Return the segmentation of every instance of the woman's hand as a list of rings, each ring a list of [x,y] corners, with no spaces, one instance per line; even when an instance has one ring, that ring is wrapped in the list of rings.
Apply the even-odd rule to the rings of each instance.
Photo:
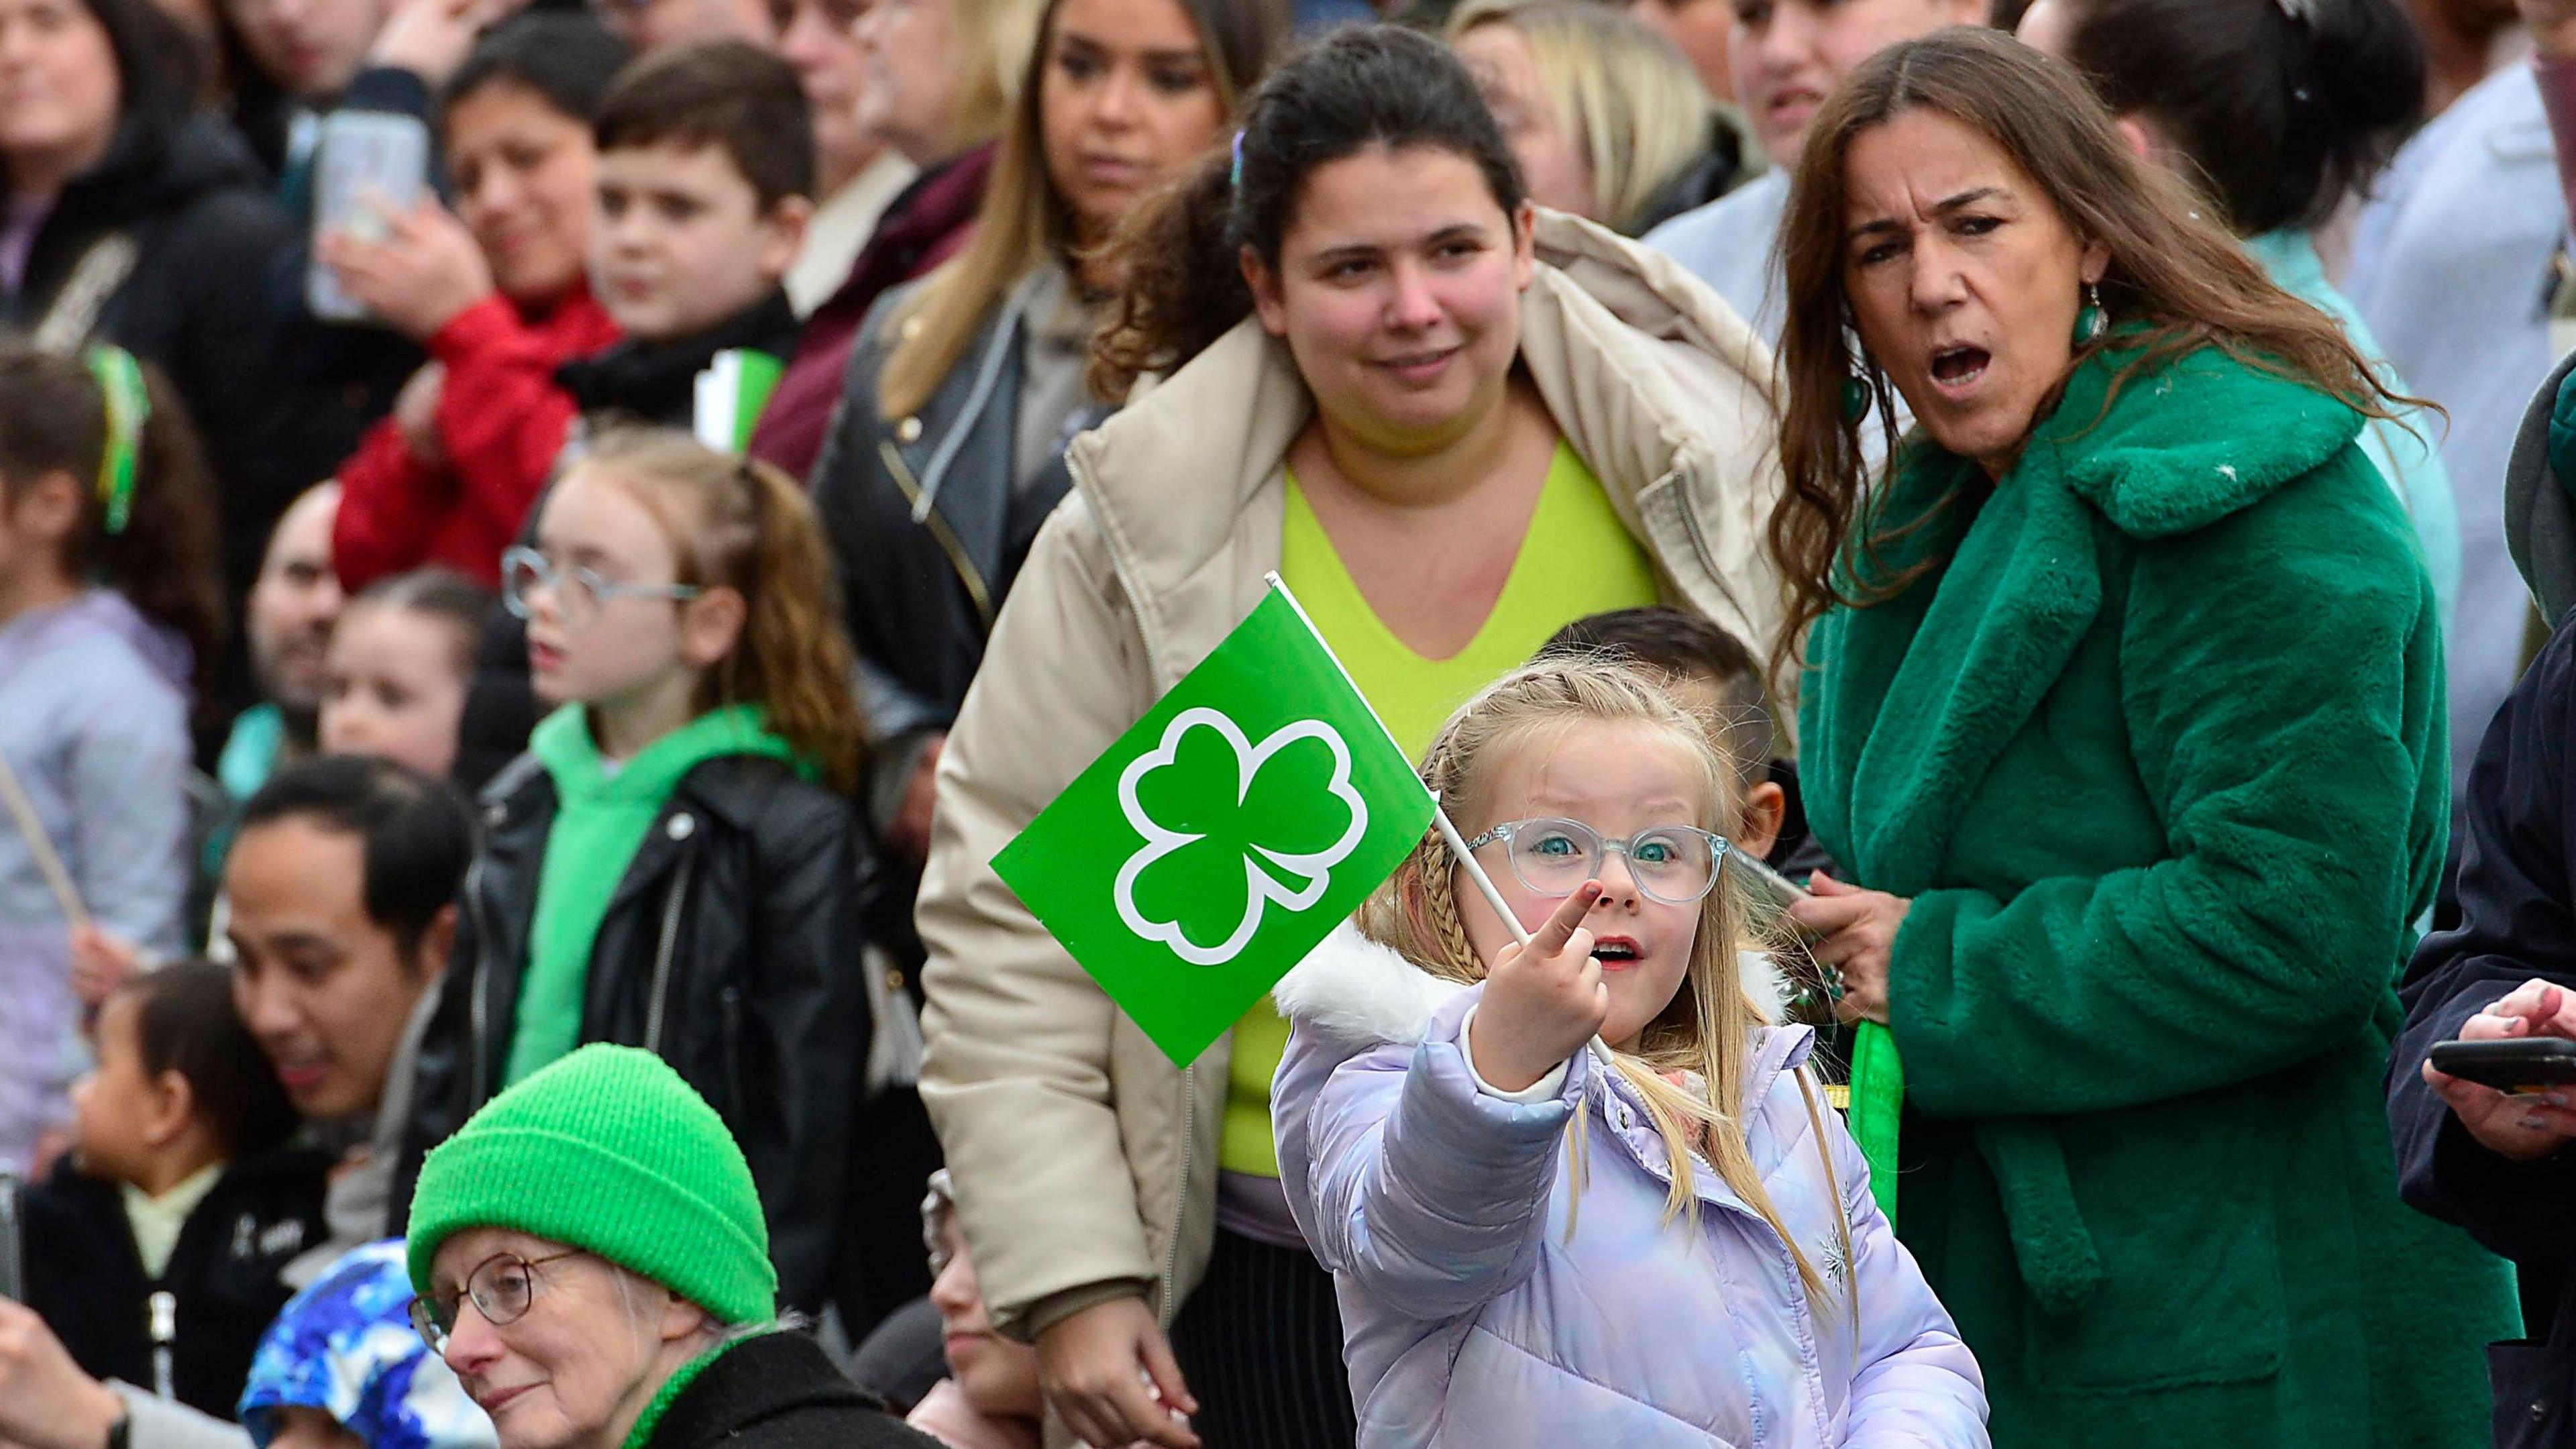
[[[386,325],[423,345],[458,315],[496,290],[487,261],[468,229],[433,199],[425,198],[411,210],[384,212],[385,235],[379,240],[365,240],[345,230],[325,235],[317,240],[321,259],[332,268],[344,290]]]
[[[435,470],[444,470],[448,460],[437,426],[437,415],[443,398],[444,364],[433,360],[419,368],[399,392],[392,414],[407,451],[420,465]]]
[[[1599,1031],[1609,1012],[1609,994],[1599,963],[1592,955],[1594,936],[1580,925],[1602,892],[1599,881],[1588,881],[1562,903],[1525,948],[1517,943],[1505,946],[1487,972],[1485,991],[1470,1026],[1468,1048],[1478,1077],[1506,1092],[1527,1089],[1583,1048]]]
[[[1201,1441],[1176,1414],[1196,1413],[1198,1404],[1188,1391],[1152,1311],[1143,1298],[1122,1296],[1088,1307],[1046,1328],[1037,1338],[1040,1381],[1047,1402],[1085,1444],[1126,1446],[1140,1442],[1170,1449],[1197,1449]]]
[[[1893,942],[1910,907],[1910,899],[1848,885],[1818,871],[1808,882],[1810,898],[1791,906],[1787,917],[1811,937],[1810,954],[1818,963],[1839,972],[1844,992],[1836,1011],[1846,1022],[1866,1019],[1885,1025],[1888,1020],[1888,976]]]
[[[902,800],[888,833],[889,844],[902,859],[915,866],[925,864],[932,829],[937,766],[947,737],[944,731],[935,731],[926,740],[913,767]]]
[[[466,57],[480,33],[525,5],[527,0],[403,0],[391,11],[368,56],[371,65],[408,71],[421,77],[433,91],[443,88]]]
[[[2474,1139],[2491,1151],[2512,1161],[2526,1162],[2545,1157],[2576,1141],[2576,1088],[2561,1087],[2538,1095],[2515,1095],[2437,1071],[2427,1060],[2420,1075],[2454,1112]],[[2464,1041],[2554,1037],[2576,1040],[2576,996],[2553,983],[2533,978],[2464,1023],[2459,1039]]]
[[[36,1449],[103,1449],[111,1426],[124,1415],[123,1403],[114,1392],[82,1371],[38,1313],[18,1303],[0,1298],[0,1437]]]

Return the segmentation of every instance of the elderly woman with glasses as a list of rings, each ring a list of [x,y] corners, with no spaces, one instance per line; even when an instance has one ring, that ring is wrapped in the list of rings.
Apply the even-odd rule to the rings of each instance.
[[[934,1449],[931,1442],[876,1410],[810,1338],[774,1316],[777,1290],[761,1208],[745,1158],[712,1108],[658,1058],[639,1050],[599,1044],[577,1050],[496,1097],[427,1158],[412,1200],[408,1249],[415,1326],[492,1420],[501,1449],[694,1449],[724,1440],[729,1449]]]

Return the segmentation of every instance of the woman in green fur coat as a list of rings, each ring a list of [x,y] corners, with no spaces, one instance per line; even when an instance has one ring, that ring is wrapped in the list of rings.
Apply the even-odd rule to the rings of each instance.
[[[2518,1329],[2504,1266],[2398,1203],[2380,1082],[2399,1013],[2393,984],[2437,883],[2447,816],[2439,642],[2431,589],[2404,516],[2353,440],[2392,403],[2330,320],[2273,288],[2181,187],[2139,165],[2073,73],[2000,37],[1958,30],[1882,52],[1819,115],[1788,205],[1785,502],[1773,535],[1809,637],[1802,774],[1813,828],[1853,883],[1823,877],[1798,915],[1845,977],[1856,1033],[1853,1116],[1880,1194],[1986,1371],[1998,1446],[2478,1446],[2488,1433],[2482,1345]],[[1884,483],[1868,487],[1859,430],[1901,396],[1918,422]]]

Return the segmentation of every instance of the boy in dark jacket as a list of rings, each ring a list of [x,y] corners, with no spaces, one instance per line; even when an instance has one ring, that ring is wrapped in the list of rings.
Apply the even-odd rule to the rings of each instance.
[[[78,1141],[73,1160],[25,1196],[27,1297],[81,1367],[98,1378],[117,1378],[229,1419],[260,1335],[290,1295],[280,1276],[287,1262],[323,1238],[324,1157],[280,1147],[296,1121],[278,1077],[234,1008],[228,971],[193,960],[132,978],[107,998],[97,1022],[98,1066],[74,1091]]]
[[[721,352],[743,349],[784,362],[796,349],[800,327],[781,284],[804,237],[816,164],[809,106],[794,70],[779,57],[739,41],[717,41],[654,53],[627,66],[597,104],[594,120],[596,206],[587,232],[589,291],[621,340],[532,376],[526,348],[469,378],[451,370],[443,387],[474,385],[476,447],[470,473],[452,479],[431,469],[351,472],[334,530],[336,562],[349,589],[432,556],[486,581],[497,580],[502,549],[518,537],[588,415],[604,414],[688,429],[696,423],[696,382]],[[525,738],[498,741],[480,718],[468,718],[467,746],[514,754]],[[504,655],[518,652],[516,630],[502,628],[494,645]],[[487,551],[478,560],[458,556],[478,538]]]
[[[592,287],[626,340],[558,368],[557,378],[582,414],[614,410],[647,421],[686,428],[693,420],[696,379],[722,350],[749,349],[783,362],[795,351],[799,325],[782,285],[810,218],[815,166],[810,110],[794,70],[775,55],[740,41],[719,41],[653,54],[631,65],[606,97],[594,126],[598,199],[589,240]]]

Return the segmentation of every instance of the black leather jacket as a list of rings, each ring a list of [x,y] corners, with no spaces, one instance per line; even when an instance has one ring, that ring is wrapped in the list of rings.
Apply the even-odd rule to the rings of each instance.
[[[922,412],[906,419],[884,419],[876,406],[880,375],[893,347],[887,325],[913,292],[908,287],[888,293],[871,311],[853,350],[840,409],[813,472],[812,493],[843,581],[845,616],[851,638],[870,675],[870,723],[881,740],[919,729],[946,727],[980,664],[992,623],[1039,528],[1070,486],[1060,463],[1022,485],[1015,471],[1024,325],[1011,310],[990,317]],[[914,515],[926,488],[933,500],[918,522]]]
[[[810,491],[841,581],[846,629],[860,660],[862,708],[877,743],[865,788],[870,825],[883,837],[930,736],[951,724],[980,665],[993,623],[1040,527],[1071,487],[1060,451],[1036,477],[1014,477],[1027,325],[1014,305],[990,315],[925,408],[911,418],[887,419],[877,405],[880,375],[895,346],[890,323],[918,288],[892,289],[870,310],[852,350],[841,401],[814,468]],[[868,922],[874,938],[909,969],[923,959],[910,920],[918,868],[907,862],[884,896],[898,908]],[[1063,441],[1105,414],[1093,407],[1066,421]],[[931,504],[915,518],[926,491]]]
[[[677,785],[617,887],[593,949],[579,1040],[640,1046],[657,1052],[719,1112],[743,1149],[762,1197],[785,1306],[811,1313],[833,1294],[845,1235],[845,1181],[871,1028],[861,951],[862,834],[850,804],[767,757],[730,756],[699,763]],[[421,1158],[499,1090],[524,979],[544,848],[559,799],[552,779],[533,757],[523,757],[495,779],[482,795],[485,839],[466,880],[456,953],[425,1039],[394,1201],[404,1217]]]

